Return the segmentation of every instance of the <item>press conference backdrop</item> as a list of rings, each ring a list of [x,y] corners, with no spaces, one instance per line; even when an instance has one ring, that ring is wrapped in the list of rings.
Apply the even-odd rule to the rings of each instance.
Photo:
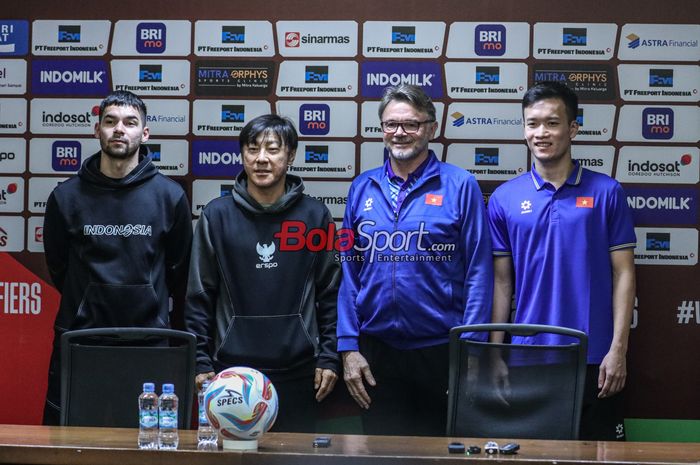
[[[0,22],[0,367],[0,423],[38,423],[41,418],[53,322],[60,295],[49,283],[43,257],[43,214],[49,192],[100,147],[92,135],[100,99],[111,90],[130,90],[145,98],[152,139],[147,143],[160,170],[180,182],[189,194],[194,223],[208,201],[225,193],[242,166],[237,134],[253,117],[273,111],[294,119],[302,139],[292,172],[305,178],[308,193],[324,202],[337,220],[342,217],[351,180],[361,172],[383,163],[384,155],[377,115],[378,100],[384,86],[405,82],[421,85],[437,104],[439,131],[431,147],[441,159],[472,171],[479,181],[486,201],[497,185],[530,169],[530,156],[523,141],[520,99],[529,85],[538,80],[562,81],[577,91],[582,103],[573,154],[585,167],[608,174],[622,183],[635,216],[638,243],[635,252],[638,281],[630,344],[627,413],[634,437],[661,439],[668,424],[674,439],[700,437],[698,389],[700,382],[700,274],[698,270],[698,185],[700,173],[700,4],[695,1],[580,2],[457,0],[435,2],[358,0],[351,2],[286,1],[248,2],[133,1],[87,3],[70,0],[59,2],[17,2],[3,7]]]

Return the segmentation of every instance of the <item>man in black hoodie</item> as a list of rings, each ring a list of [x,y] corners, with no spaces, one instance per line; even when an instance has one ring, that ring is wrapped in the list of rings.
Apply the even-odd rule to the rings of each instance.
[[[197,386],[223,369],[240,364],[263,371],[276,387],[279,398],[279,411],[274,431],[314,432],[317,402],[322,400],[333,390],[340,367],[336,346],[337,294],[341,269],[331,250],[305,247],[300,242],[289,248],[281,233],[283,229],[327,231],[334,228],[333,219],[324,204],[302,193],[305,187],[299,177],[287,174],[288,167],[292,164],[297,146],[297,133],[290,120],[274,115],[264,115],[249,122],[242,130],[239,138],[245,170],[235,179],[232,194],[212,200],[202,212],[194,235],[185,313],[186,328],[197,336]]]
[[[44,417],[44,424],[58,424],[60,419],[60,337],[65,331],[101,327],[169,327],[169,297],[184,278],[187,270],[192,231],[190,210],[185,192],[176,182],[159,173],[142,143],[148,140],[149,130],[146,124],[146,107],[139,97],[129,92],[119,91],[107,96],[100,105],[99,121],[95,126],[95,137],[100,140],[101,151],[86,160],[77,175],[57,186],[48,198],[44,223],[44,243],[46,260],[52,280],[62,296],[55,322],[54,346],[49,369],[49,382]]]

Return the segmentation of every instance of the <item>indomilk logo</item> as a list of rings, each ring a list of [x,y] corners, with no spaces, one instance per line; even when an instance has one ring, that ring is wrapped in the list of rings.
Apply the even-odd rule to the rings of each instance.
[[[416,40],[415,27],[413,26],[392,26],[391,43],[394,44],[415,44]]]
[[[476,147],[475,150],[474,161],[476,166],[497,166],[499,163],[499,149],[496,147]]]
[[[53,170],[58,171],[77,171],[81,164],[81,146],[80,142],[74,141],[56,141],[52,144],[51,157]]]
[[[245,26],[229,26],[223,25],[221,33],[221,43],[227,43],[240,44],[245,43]]]
[[[481,24],[476,26],[475,31],[474,45],[476,54],[480,56],[501,56],[505,54],[506,50],[506,30],[505,26],[498,24]]]
[[[152,161],[159,162],[161,161],[161,144],[144,144],[144,145],[147,149],[152,160]]]
[[[496,66],[477,66],[475,73],[475,80],[476,84],[499,84],[500,80],[500,67]]]
[[[670,251],[670,233],[656,233],[648,232],[646,235],[646,250],[666,251]]]
[[[673,69],[649,69],[649,87],[673,87]]]
[[[166,46],[166,26],[162,23],[141,23],[137,25],[136,34],[136,48],[138,53],[164,53]]]
[[[162,65],[153,65],[141,64],[139,67],[139,82],[162,82],[163,75],[162,70]]]
[[[136,224],[126,224],[124,225],[84,225],[83,230],[84,236],[117,236],[128,237],[133,235],[136,236],[152,236],[152,228],[150,225]]]
[[[562,45],[567,46],[583,46],[587,45],[587,28],[563,28],[562,41]]]
[[[245,118],[245,105],[222,105],[221,110],[221,123],[240,123],[244,122]]]
[[[329,151],[327,145],[321,145],[315,146],[308,145],[305,149],[305,162],[310,163],[328,163],[329,159]]]
[[[81,25],[58,25],[58,35],[57,39],[59,43],[77,43],[81,41]]]
[[[646,139],[672,139],[674,132],[674,113],[672,108],[645,108],[642,112],[642,136]]]
[[[329,81],[329,77],[328,66],[305,66],[305,83],[322,83],[327,84]]]

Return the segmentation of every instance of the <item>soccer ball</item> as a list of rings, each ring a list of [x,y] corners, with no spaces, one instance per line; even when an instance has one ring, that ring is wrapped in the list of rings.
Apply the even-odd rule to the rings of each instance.
[[[207,416],[212,426],[218,430],[220,436],[226,441],[256,440],[272,427],[276,419],[278,411],[278,399],[276,391],[269,379],[262,373],[257,370],[246,367],[233,367],[224,370],[216,375],[212,380],[204,395]]]

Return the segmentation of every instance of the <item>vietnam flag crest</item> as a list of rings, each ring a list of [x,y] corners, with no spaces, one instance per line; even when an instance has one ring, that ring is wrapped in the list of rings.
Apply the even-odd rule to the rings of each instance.
[[[576,200],[576,207],[579,208],[593,208],[594,206],[594,198],[592,197],[577,197]]]
[[[433,194],[426,194],[425,203],[425,204],[437,206],[441,206],[443,201],[443,195]]]

